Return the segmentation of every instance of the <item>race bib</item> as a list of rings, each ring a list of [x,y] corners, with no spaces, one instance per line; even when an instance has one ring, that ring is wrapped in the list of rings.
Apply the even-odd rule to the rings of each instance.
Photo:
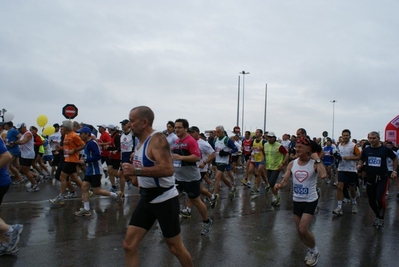
[[[380,167],[381,165],[381,158],[379,157],[369,157],[368,160],[368,166],[373,167]]]
[[[293,190],[296,195],[304,196],[308,195],[309,191],[309,188],[302,186],[304,185],[299,184],[295,184],[294,186],[294,190]]]
[[[180,160],[173,160],[173,165],[174,167],[178,167],[178,168],[182,166],[182,161]]]
[[[69,153],[68,155],[69,150],[68,149],[64,149],[64,156],[65,158],[69,157]]]

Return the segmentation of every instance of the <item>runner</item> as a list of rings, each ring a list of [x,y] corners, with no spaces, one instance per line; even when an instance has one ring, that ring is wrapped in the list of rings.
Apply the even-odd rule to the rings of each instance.
[[[85,164],[86,168],[84,180],[82,186],[82,196],[84,207],[75,213],[76,216],[91,216],[89,199],[90,197],[89,191],[91,187],[93,192],[93,193],[97,195],[108,196],[112,197],[120,206],[122,203],[122,195],[121,191],[116,192],[110,192],[101,188],[101,178],[103,173],[101,161],[101,156],[100,149],[97,143],[91,137],[91,129],[88,127],[83,127],[76,132],[80,134],[81,140],[85,142],[84,157],[78,162],[81,164]]]
[[[23,226],[19,224],[11,225],[6,224],[0,217],[0,256],[8,254],[12,254],[18,252],[17,246],[20,238],[20,235],[23,229]],[[4,196],[7,192],[11,184],[11,180],[9,174],[7,170],[7,166],[13,159],[12,155],[8,152],[3,142],[2,138],[0,138],[0,207]]]
[[[296,227],[301,240],[308,249],[308,252],[305,258],[305,261],[308,266],[313,266],[317,264],[319,256],[319,252],[315,242],[315,238],[313,234],[309,229],[311,223],[318,203],[318,197],[316,188],[317,182],[317,177],[324,179],[326,176],[326,171],[324,167],[321,163],[317,163],[318,156],[315,153],[311,154],[310,141],[306,138],[302,137],[297,139],[296,144],[296,153],[297,159],[289,163],[287,170],[281,183],[277,183],[274,188],[276,191],[286,186],[289,182],[290,177],[292,177],[293,187],[293,197],[294,205],[293,210]],[[316,160],[310,156],[316,157]]]
[[[388,177],[387,158],[392,159],[394,172],[392,171],[390,178],[397,178],[398,159],[395,153],[389,148],[381,144],[380,140],[380,136],[378,132],[373,131],[368,134],[368,138],[370,145],[363,150],[359,161],[357,165],[357,169],[361,169],[365,163],[364,169],[366,173],[367,194],[368,196],[370,206],[374,212],[376,217],[373,226],[379,229],[384,229],[384,217],[386,209],[386,202],[385,197],[388,186]]]
[[[165,240],[170,250],[178,259],[181,265],[187,267],[193,266],[192,257],[185,247],[182,240],[179,221],[179,205],[178,192],[175,185],[174,173],[170,147],[163,133],[157,132],[153,130],[152,126],[154,119],[154,113],[149,107],[143,106],[132,108],[129,115],[129,121],[130,127],[134,135],[140,140],[134,156],[133,165],[129,163],[123,163],[122,168],[125,176],[131,176],[135,185],[140,187],[140,200],[131,217],[123,245],[126,257],[126,266],[133,267],[139,266],[139,256],[138,249],[141,241],[157,219],[159,223]]]
[[[205,205],[200,198],[200,192],[201,176],[197,164],[201,159],[201,152],[198,143],[192,136],[187,133],[189,126],[187,119],[177,119],[175,122],[175,132],[178,138],[175,142],[172,151],[172,155],[175,173],[177,188],[180,192],[184,191],[188,195],[189,200],[198,210],[202,218],[203,224],[203,228],[200,235],[208,235],[210,231],[213,221],[208,216],[207,210]],[[189,212],[191,213],[191,208]]]

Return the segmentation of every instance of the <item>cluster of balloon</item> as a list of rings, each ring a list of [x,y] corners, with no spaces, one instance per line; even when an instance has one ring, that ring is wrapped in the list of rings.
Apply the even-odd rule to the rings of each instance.
[[[47,136],[51,135],[55,132],[55,128],[52,126],[45,127],[45,126],[48,122],[48,120],[47,116],[42,114],[37,117],[37,125],[40,127],[44,127],[42,133]]]
[[[3,117],[4,122],[9,122],[13,120],[14,118],[14,114],[12,112],[6,111],[3,116]]]

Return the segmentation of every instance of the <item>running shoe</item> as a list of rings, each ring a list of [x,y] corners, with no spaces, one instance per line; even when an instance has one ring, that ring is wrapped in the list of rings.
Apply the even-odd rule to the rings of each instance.
[[[251,195],[257,195],[261,192],[257,189],[255,188],[251,190]]]
[[[20,234],[21,234],[23,229],[23,225],[19,224],[16,224],[11,226],[13,228],[13,232],[9,233],[6,233],[5,236],[9,238],[9,243],[7,249],[8,253],[9,252],[15,249],[17,246],[20,239]]]
[[[241,182],[241,184],[245,186],[247,182],[247,180],[246,179],[242,179]]]
[[[376,229],[380,230],[384,228],[384,220],[383,219],[379,219],[378,223],[377,224]]]
[[[203,223],[203,228],[201,232],[201,235],[207,236],[209,233],[213,224],[213,222],[209,217],[209,222],[207,223]]]
[[[306,262],[307,265],[310,266],[315,266],[317,264],[319,256],[319,252],[315,253],[310,252],[308,256],[308,258]]]
[[[210,201],[212,210],[213,209],[217,206],[217,205],[219,198],[219,194],[215,194],[215,195],[214,199],[211,199]]]
[[[7,249],[8,247],[4,245],[0,242],[0,256],[12,254],[17,253],[19,251],[18,247],[15,247],[13,250],[9,251]]]
[[[109,192],[117,193],[117,189],[112,186],[111,186],[109,190]]]
[[[280,197],[279,196],[275,197],[276,198],[272,201],[271,205],[275,206],[279,206],[280,204]]]
[[[306,255],[304,259],[305,262],[307,262],[308,258],[309,260],[310,254],[310,250],[308,247],[307,251],[308,250]]]
[[[342,215],[343,215],[343,213],[342,208],[337,207],[336,209],[332,211],[333,214]]]
[[[379,218],[375,218],[375,219],[372,225],[377,228],[377,224],[378,225],[380,219]]]
[[[251,182],[247,181],[249,182],[247,182],[244,184],[247,188],[251,188]]]
[[[64,204],[65,202],[64,203],[64,198],[62,196],[58,195],[56,198],[48,200],[52,203],[55,204]]]
[[[90,216],[92,215],[90,211],[83,208],[79,208],[81,209],[73,214],[76,214],[74,215],[79,217],[84,216]]]
[[[32,186],[25,190],[28,192],[35,192],[39,191],[39,186],[38,188],[37,184],[36,184]]]
[[[73,198],[77,198],[77,196],[76,192],[68,192],[68,194],[64,197],[67,199]]]
[[[181,217],[186,218],[191,218],[191,211],[189,211],[189,210],[185,208],[186,209],[181,210],[180,213]]]

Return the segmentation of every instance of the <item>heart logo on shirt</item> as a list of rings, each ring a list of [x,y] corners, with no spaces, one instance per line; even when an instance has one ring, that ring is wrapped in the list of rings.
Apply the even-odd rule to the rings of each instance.
[[[304,171],[296,171],[294,175],[297,180],[301,183],[307,179],[309,175],[308,172]]]

